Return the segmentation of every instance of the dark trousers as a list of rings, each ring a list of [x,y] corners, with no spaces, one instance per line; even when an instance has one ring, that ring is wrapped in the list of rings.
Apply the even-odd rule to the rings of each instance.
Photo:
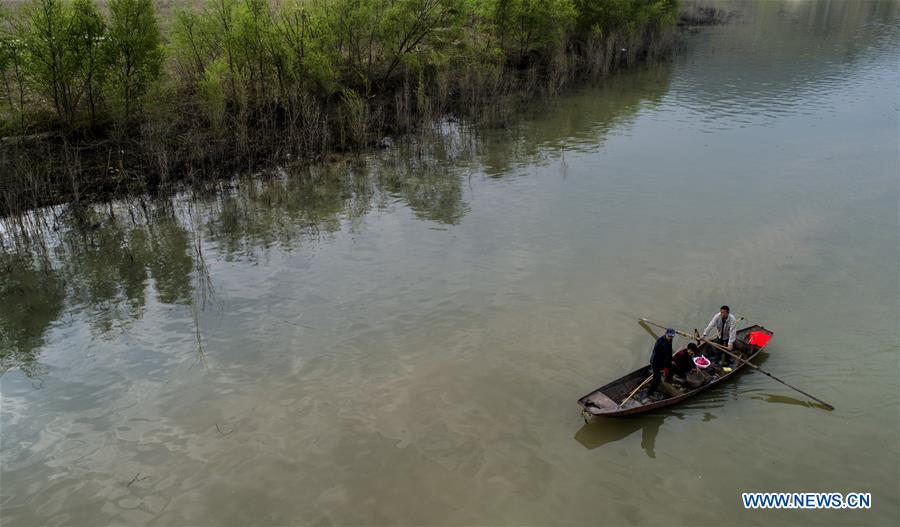
[[[727,363],[731,363],[732,357],[714,346],[710,346],[713,360],[718,364],[722,364],[723,360]],[[727,340],[721,338],[717,338],[711,341],[718,344],[722,346],[727,347]]]
[[[651,366],[653,376],[647,392],[648,397],[655,393],[661,382],[663,378],[663,368],[658,368],[655,366]],[[672,368],[670,367],[669,373],[664,380],[668,381],[672,379]]]

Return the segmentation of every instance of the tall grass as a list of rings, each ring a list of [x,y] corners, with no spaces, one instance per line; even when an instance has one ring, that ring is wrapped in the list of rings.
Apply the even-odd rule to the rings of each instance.
[[[133,189],[152,189],[172,181],[252,167],[279,159],[317,159],[333,151],[362,148],[386,135],[407,132],[450,115],[477,121],[502,121],[510,101],[555,92],[577,79],[602,77],[617,68],[665,51],[676,19],[679,0],[207,0],[197,7],[176,9],[161,22],[151,0],[108,0],[100,9],[94,0],[34,0],[0,12],[0,117],[2,189],[5,197],[0,212],[6,214],[45,203]]]

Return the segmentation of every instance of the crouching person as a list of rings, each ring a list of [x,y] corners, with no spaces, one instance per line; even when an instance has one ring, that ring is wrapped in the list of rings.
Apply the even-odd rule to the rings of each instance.
[[[703,385],[708,381],[708,377],[703,371],[696,367],[694,360],[695,357],[701,356],[695,343],[689,343],[686,348],[681,349],[673,355],[672,361],[674,374],[684,378],[684,385],[690,388],[696,388]]]

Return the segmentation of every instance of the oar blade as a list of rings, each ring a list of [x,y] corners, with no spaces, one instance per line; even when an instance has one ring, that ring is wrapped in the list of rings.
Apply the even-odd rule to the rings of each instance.
[[[650,327],[645,319],[639,319],[639,325],[646,331],[655,339],[659,338],[659,337]]]

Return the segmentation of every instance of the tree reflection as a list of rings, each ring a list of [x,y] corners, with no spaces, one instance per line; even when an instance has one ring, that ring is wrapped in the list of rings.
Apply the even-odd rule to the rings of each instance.
[[[261,174],[251,178],[245,178],[219,187],[199,203],[203,224],[202,229],[208,239],[214,243],[217,250],[229,259],[242,256],[253,257],[258,250],[266,250],[275,246],[290,250],[303,239],[318,238],[321,234],[339,231],[344,219],[351,221],[365,215],[370,209],[372,189],[365,170],[347,162],[339,162],[323,166],[280,169],[273,174]]]
[[[605,141],[612,130],[627,125],[642,108],[658,104],[669,91],[673,65],[669,61],[645,66],[628,73],[604,79],[601,85],[577,91],[560,99],[553,99],[531,104],[526,118],[510,124],[507,129],[486,131],[479,136],[478,160],[489,177],[504,177],[519,168],[536,164],[543,164],[564,150],[574,151],[593,150]]]
[[[42,369],[34,352],[43,345],[44,333],[62,313],[65,296],[64,281],[58,272],[53,269],[46,258],[40,258],[28,253],[12,254],[2,251],[0,255],[0,317],[0,374],[12,367],[20,367],[29,377],[40,373]]]
[[[444,123],[418,137],[401,140],[387,150],[342,158],[315,166],[285,167],[261,174],[241,177],[166,197],[123,200],[103,204],[55,207],[33,213],[27,218],[7,218],[0,223],[4,254],[0,327],[3,331],[1,372],[34,363],[48,328],[66,312],[82,315],[97,338],[114,338],[143,317],[150,302],[192,309],[198,350],[203,348],[198,314],[213,295],[213,280],[206,266],[206,258],[257,263],[269,251],[297,251],[333,233],[357,228],[371,211],[402,204],[421,220],[447,226],[458,224],[469,211],[466,192],[471,177],[513,173],[517,167],[542,163],[562,146],[577,143],[596,145],[608,131],[633,115],[645,101],[657,100],[667,89],[670,66],[659,66],[610,82],[598,94],[567,96],[567,107],[550,102],[530,105],[532,116],[506,130],[477,132],[457,123]]]
[[[379,191],[388,196],[398,198],[408,206],[417,218],[447,225],[458,224],[469,210],[464,198],[463,182],[474,153],[474,138],[460,136],[458,128],[448,127],[443,131],[443,135],[432,140],[401,144],[394,150],[381,157],[374,167]]]

